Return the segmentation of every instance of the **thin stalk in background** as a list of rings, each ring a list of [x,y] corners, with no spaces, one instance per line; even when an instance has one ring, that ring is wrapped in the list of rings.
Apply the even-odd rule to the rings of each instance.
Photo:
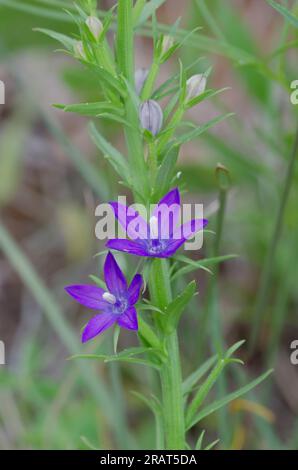
[[[270,291],[272,278],[272,272],[274,264],[275,255],[278,243],[283,226],[284,216],[286,206],[290,191],[294,176],[294,171],[298,148],[298,128],[295,135],[295,137],[291,157],[287,169],[286,176],[284,182],[279,206],[272,234],[272,236],[266,256],[260,282],[260,286],[257,295],[253,315],[252,331],[249,343],[249,351],[252,352],[256,344],[262,323],[265,315],[266,305]]]
[[[289,248],[288,253],[283,262],[283,266],[279,275],[278,287],[274,301],[274,307],[272,313],[272,319],[270,319],[270,337],[268,343],[268,347],[266,354],[267,363],[272,364],[275,358],[281,338],[283,325],[287,318],[288,311],[287,308],[290,300],[291,290],[296,282],[297,274],[297,257],[296,253],[297,239],[297,232],[295,231],[287,242]]]
[[[210,327],[212,344],[212,349],[214,353],[223,354],[225,347],[224,341],[222,335],[222,330],[219,300],[219,291],[218,287],[219,277],[219,266],[215,265],[213,274],[210,280],[207,292],[206,309],[205,315],[207,323]],[[214,243],[212,250],[212,256],[215,257],[219,256],[225,217],[228,191],[230,186],[230,176],[228,170],[219,163],[216,169],[216,174],[219,191],[218,199],[219,201],[219,209],[217,214],[215,231],[216,233]],[[226,447],[230,444],[231,434],[228,424],[228,414],[226,408],[221,408],[218,413],[220,442]],[[225,370],[223,369],[216,385],[216,394],[219,399],[223,397],[227,392]]]

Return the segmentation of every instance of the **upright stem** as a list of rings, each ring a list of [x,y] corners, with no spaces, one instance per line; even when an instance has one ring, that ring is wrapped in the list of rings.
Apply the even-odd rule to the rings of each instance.
[[[125,134],[131,167],[133,183],[136,191],[135,196],[138,200],[140,193],[146,200],[149,196],[149,188],[146,165],[144,155],[141,134],[139,128],[138,110],[137,110],[130,93],[128,92],[124,103],[126,114],[126,118],[129,125],[125,127]],[[119,68],[121,73],[126,80],[129,87],[133,90],[135,86],[134,79],[134,39],[133,16],[133,0],[118,0],[118,19],[117,42],[117,55]]]
[[[167,359],[161,369],[160,373],[162,392],[162,400],[163,418],[165,442],[167,450],[180,449],[185,449],[185,434],[184,407],[182,391],[182,381],[178,340],[176,331],[164,338],[167,355]],[[152,300],[157,307],[164,309],[168,305],[172,298],[168,261],[165,259],[155,259],[152,264],[150,276],[150,292]],[[162,327],[159,326],[162,334]]]
[[[224,342],[221,333],[222,330],[218,296],[219,296],[218,287],[218,272],[219,268],[217,264],[214,268],[213,274],[208,286],[206,298],[206,305],[203,313],[202,324],[202,329],[203,333],[200,348],[200,355],[204,351],[208,338],[207,331],[211,331],[212,348],[215,353],[222,353],[224,349]],[[228,187],[224,185],[219,190],[219,210],[217,214],[216,225],[216,236],[212,250],[211,256],[215,257],[219,256],[226,209]],[[230,438],[230,433],[228,424],[228,415],[224,407],[218,412],[218,423],[221,441],[224,446],[228,446]],[[216,384],[216,393],[217,399],[221,399],[227,393],[226,388],[226,375],[223,367]],[[195,401],[192,409],[199,409],[195,407]]]
[[[272,236],[265,260],[263,272],[262,272],[260,285],[253,314],[253,327],[249,345],[251,351],[252,351],[256,343],[261,324],[264,317],[264,312],[268,297],[272,276],[272,271],[274,263],[274,258],[281,231],[282,229],[285,209],[288,198],[294,175],[294,169],[298,148],[298,129],[297,129],[291,157],[288,166],[280,202],[276,218]]]

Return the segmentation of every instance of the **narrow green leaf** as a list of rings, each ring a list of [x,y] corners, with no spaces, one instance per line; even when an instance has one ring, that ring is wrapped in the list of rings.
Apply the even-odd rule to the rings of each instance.
[[[229,113],[222,115],[212,119],[206,123],[201,126],[200,126],[195,130],[184,134],[176,139],[179,144],[183,144],[193,140],[197,138],[209,129],[215,125],[230,117],[234,115],[233,113]]]
[[[122,117],[124,114],[120,107],[118,107],[109,102],[96,102],[94,103],[84,103],[65,105],[57,104],[59,105],[54,105],[56,108],[61,109],[66,112],[71,112],[79,114],[86,116],[97,116],[103,113],[114,113]]]
[[[169,191],[169,186],[174,175],[175,169],[176,164],[178,159],[180,147],[177,145],[173,145],[170,149],[165,156],[159,168],[158,173],[156,179],[156,185],[157,191],[155,196],[156,200],[160,200],[163,195]]]
[[[162,412],[160,404],[157,399],[158,398],[152,397],[151,399],[145,396],[139,392],[135,391],[131,391],[131,394],[138,398],[140,400],[147,405],[150,410],[155,414],[160,415],[162,415]]]
[[[247,393],[258,385],[266,379],[273,371],[273,369],[271,369],[254,380],[245,386],[229,394],[223,398],[215,401],[211,404],[201,410],[188,425],[186,429],[189,429],[206,417],[243,395]]]
[[[135,4],[133,8],[133,23],[136,24],[139,20],[141,14],[143,10],[145,5],[147,2],[147,0],[136,0]]]
[[[202,446],[203,439],[205,434],[205,430],[203,430],[200,434],[195,447],[195,450],[201,450]]]
[[[218,356],[214,355],[206,361],[195,371],[186,378],[183,383],[182,386],[183,395],[188,395],[199,381],[208,371],[216,362],[218,360]]]
[[[165,312],[165,316],[167,320],[165,328],[167,333],[169,334],[176,329],[181,316],[185,308],[195,293],[196,289],[196,281],[191,281],[187,286],[183,292],[179,295],[166,307]]]
[[[231,255],[226,255],[215,257],[203,259],[204,260],[195,261],[182,255],[177,255],[173,258],[176,260],[187,264],[187,266],[183,267],[173,274],[172,280],[185,274],[193,271],[198,269],[202,269],[207,267],[216,265],[224,261],[228,261],[237,257],[238,256],[234,254],[229,254]]]
[[[228,349],[225,355],[226,358],[230,358],[246,341],[247,340],[241,340],[237,342]]]
[[[243,344],[246,341],[242,340],[237,342],[228,349],[225,354],[223,358],[219,358],[217,365],[213,369],[205,381],[202,385],[197,392],[195,396],[190,404],[187,412],[186,421],[189,422],[193,419],[193,417],[203,402],[210,390],[213,386],[222,372],[225,366],[231,363],[238,363],[243,364],[242,360],[231,358],[231,357]],[[210,361],[211,362],[213,358],[211,358]]]
[[[138,28],[140,26],[148,20],[155,12],[166,0],[149,0],[151,1],[147,2],[143,9],[143,10],[139,16],[139,19],[137,23]]]
[[[217,445],[220,441],[219,439],[218,439],[214,441],[209,444],[208,446],[203,449],[205,450],[210,450]]]
[[[134,356],[122,356],[118,354],[113,356],[102,355],[90,354],[81,354],[73,356],[69,359],[89,359],[94,360],[94,359],[102,361],[106,363],[113,362],[123,362],[135,364],[139,365],[143,365],[154,368],[158,370],[160,369],[160,366],[156,363],[147,359],[132,357]]]
[[[143,340],[154,349],[161,351],[163,350],[161,341],[159,339],[151,327],[140,317],[138,319],[139,324],[139,328],[138,333]]]
[[[115,93],[115,92],[124,98],[126,96],[126,92],[124,84],[122,82],[119,77],[115,77],[110,73],[102,67],[93,63],[85,62],[86,61],[82,62],[96,75],[99,80],[99,82],[102,81],[102,82],[105,86],[106,87]]]
[[[221,358],[205,380],[196,393],[193,399],[188,407],[186,415],[186,425],[191,423],[198,409],[201,405],[205,399],[226,365],[227,365],[227,361]]]
[[[209,89],[211,90],[207,90],[203,93],[189,101],[186,106],[187,108],[188,109],[189,109],[193,107],[207,99],[209,99],[229,89],[229,87],[226,87],[221,89],[215,90]]]
[[[61,43],[68,50],[72,52],[73,52],[76,41],[68,36],[65,35],[58,32],[47,29],[41,28],[34,28],[34,31],[43,33],[44,34]]]
[[[80,438],[87,448],[94,451],[100,451],[100,448],[97,447],[93,444],[92,444],[88,438],[84,436],[81,436]]]
[[[94,275],[89,275],[89,278],[97,285],[102,288],[106,290],[106,287],[105,282],[96,276]]]

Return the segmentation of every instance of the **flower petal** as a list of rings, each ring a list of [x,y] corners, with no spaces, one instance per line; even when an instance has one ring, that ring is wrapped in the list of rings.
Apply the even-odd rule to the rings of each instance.
[[[168,206],[175,204],[180,206],[180,196],[179,189],[177,188],[175,188],[170,191],[159,201],[158,205],[162,204],[166,204]]]
[[[117,202],[109,202],[114,211],[115,216],[129,237],[133,240],[142,239],[146,239],[148,236],[148,224],[140,214],[131,207],[126,206]]]
[[[124,252],[139,256],[148,256],[148,251],[145,243],[142,243],[141,240],[137,241],[137,240],[133,241],[125,239],[112,239],[107,242],[106,245],[109,249],[113,249]]]
[[[104,276],[107,287],[110,293],[114,294],[118,298],[122,293],[127,291],[127,283],[125,277],[117,263],[113,255],[109,252],[106,258],[104,266]]]
[[[173,255],[188,239],[194,237],[195,233],[202,229],[208,224],[208,220],[204,219],[194,219],[190,221],[177,228],[173,235],[173,239],[168,243],[166,248],[163,254],[165,258]]]
[[[193,237],[197,232],[201,230],[208,224],[208,220],[206,219],[194,219],[188,222],[187,222],[181,226],[176,229],[173,234],[173,239],[178,239],[183,238],[187,240]]]
[[[71,296],[79,303],[91,309],[95,309],[100,310],[106,308],[108,304],[102,297],[104,290],[96,286],[90,285],[74,285],[65,287],[66,292]]]
[[[159,238],[163,239],[170,238],[174,231],[177,225],[180,221],[181,208],[180,203],[180,194],[178,188],[174,188],[161,199],[153,211],[152,215],[158,219],[158,228]]]
[[[130,308],[126,310],[123,314],[120,315],[117,321],[118,325],[124,328],[131,330],[138,330],[138,324],[137,313],[135,307],[130,307]]]
[[[140,291],[143,284],[143,279],[141,275],[140,274],[136,274],[133,279],[128,289],[128,298],[130,305],[134,305],[138,300],[140,295]]]
[[[172,240],[170,241],[167,247],[158,257],[162,258],[166,258],[170,257],[184,244],[186,240],[185,238],[180,238],[182,239]]]
[[[84,343],[90,340],[104,331],[114,324],[117,318],[114,314],[108,313],[103,313],[93,317],[88,323],[85,328],[82,335],[82,342]]]

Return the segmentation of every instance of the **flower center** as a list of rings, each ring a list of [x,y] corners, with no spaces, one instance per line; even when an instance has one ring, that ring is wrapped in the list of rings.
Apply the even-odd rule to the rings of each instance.
[[[167,242],[164,240],[156,239],[152,239],[154,240],[150,240],[149,243],[148,249],[151,254],[157,254],[161,253],[165,250],[167,246]]]
[[[123,298],[118,298],[114,306],[113,307],[113,313],[119,315],[123,313],[127,310],[128,306],[128,302],[127,299]]]

